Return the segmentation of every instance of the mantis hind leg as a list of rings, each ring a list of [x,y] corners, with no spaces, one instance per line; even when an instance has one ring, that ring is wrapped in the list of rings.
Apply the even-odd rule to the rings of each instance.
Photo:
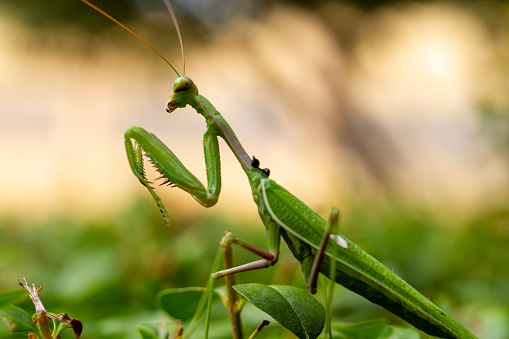
[[[311,268],[309,272],[309,276],[305,278],[307,278],[306,286],[310,293],[315,294],[317,290],[317,282],[321,267],[325,256],[325,252],[328,242],[334,234],[338,234],[338,221],[340,217],[340,213],[339,208],[333,207],[329,219],[328,226],[324,233],[320,243],[320,245],[314,256],[314,260],[312,261]],[[334,281],[334,276],[330,278]]]
[[[226,233],[220,244],[221,246],[220,255],[223,259],[223,263],[224,269],[211,274],[207,286],[208,292],[208,296],[206,320],[206,331],[205,338],[208,338],[213,294],[213,285],[215,280],[224,277],[228,295],[228,300],[227,307],[232,325],[234,338],[242,338],[242,332],[240,320],[240,309],[238,306],[236,293],[232,287],[235,283],[234,274],[269,267],[276,263],[279,255],[280,236],[279,227],[271,227],[268,231],[268,235],[269,251],[253,245],[236,238],[230,233]],[[233,260],[231,250],[231,244],[235,244],[261,257],[261,259],[242,265],[237,266],[233,266]]]
[[[229,315],[234,339],[240,339],[243,337],[242,330],[242,325],[240,317],[241,306],[239,307],[237,294],[233,287],[236,283],[234,274],[267,267],[275,264],[278,254],[270,252],[258,247],[252,245],[232,236],[232,234],[227,232],[221,241],[221,252],[223,259],[223,265],[224,269],[220,271],[211,274],[207,287],[209,289],[206,320],[206,333],[205,338],[208,338],[208,332],[210,324],[211,311],[213,292],[213,287],[214,281],[222,277],[225,277],[225,284],[227,295],[226,307],[228,311]],[[263,258],[247,264],[233,267],[233,257],[231,249],[231,244],[236,244],[259,256]]]

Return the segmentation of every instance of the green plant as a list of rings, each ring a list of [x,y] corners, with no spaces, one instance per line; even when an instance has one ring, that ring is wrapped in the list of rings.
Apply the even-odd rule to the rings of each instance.
[[[23,283],[19,283],[25,291],[20,290],[8,291],[0,293],[0,319],[9,324],[11,333],[18,333],[26,336],[30,339],[59,339],[63,330],[68,328],[73,329],[76,339],[80,338],[83,327],[80,321],[69,316],[65,313],[53,313],[47,312],[39,296],[42,289],[42,285],[36,288],[33,282],[30,286],[23,275]],[[27,291],[35,307],[36,311],[35,315],[31,317],[22,309],[12,304],[11,303],[27,293]]]

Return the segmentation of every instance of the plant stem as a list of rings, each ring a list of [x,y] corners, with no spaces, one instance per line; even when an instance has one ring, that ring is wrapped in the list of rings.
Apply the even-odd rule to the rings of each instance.
[[[249,338],[249,339],[253,339],[258,335],[262,328],[268,325],[269,325],[269,321],[265,320],[263,320],[261,324],[257,328]]]
[[[227,294],[227,298],[226,307],[228,311],[232,328],[233,339],[243,339],[242,325],[240,317],[240,312],[237,307],[238,301],[238,297],[236,291],[232,288],[236,283],[234,274],[224,276]],[[223,260],[224,269],[228,269],[233,267],[233,259],[231,245],[227,242],[225,249]]]
[[[38,318],[38,323],[43,339],[53,339],[50,328],[48,315],[43,304],[39,297],[39,294],[42,288],[41,284],[37,289],[32,281],[32,286],[30,286],[23,275],[22,276],[24,283],[19,283],[23,288],[28,291],[30,297],[35,307]]]

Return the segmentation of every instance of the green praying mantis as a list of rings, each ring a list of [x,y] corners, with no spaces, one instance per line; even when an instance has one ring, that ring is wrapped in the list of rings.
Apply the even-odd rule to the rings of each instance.
[[[214,278],[267,267],[274,265],[278,260],[281,237],[301,265],[310,293],[316,292],[316,279],[319,273],[391,312],[415,327],[432,336],[443,338],[469,339],[475,336],[398,276],[347,238],[332,231],[338,219],[339,210],[333,207],[329,223],[293,195],[270,178],[270,170],[261,167],[258,159],[250,157],[241,144],[230,125],[206,98],[199,94],[198,88],[190,78],[180,75],[168,61],[138,36],[122,24],[86,0],[81,0],[131,33],[170,65],[177,75],[166,109],[168,113],[189,105],[206,120],[206,129],[203,140],[207,179],[207,188],[202,184],[158,137],[140,127],[130,127],[125,133],[125,145],[130,166],[134,174],[150,193],[160,210],[166,223],[170,224],[166,208],[145,175],[144,166],[144,157],[150,159],[164,183],[184,190],[203,206],[210,207],[217,203],[221,187],[220,159],[218,138],[222,138],[233,153],[247,176],[261,220],[266,228],[268,250],[261,249],[231,237],[231,241],[260,256],[259,260],[215,273]],[[182,40],[177,24],[177,28],[183,55]],[[176,25],[174,12],[169,10]]]

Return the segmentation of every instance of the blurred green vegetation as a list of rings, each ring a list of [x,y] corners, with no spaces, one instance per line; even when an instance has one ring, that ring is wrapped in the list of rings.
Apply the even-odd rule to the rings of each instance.
[[[27,25],[33,28],[37,28],[43,26],[75,26],[85,30],[97,32],[109,27],[109,23],[96,15],[93,11],[83,11],[84,4],[79,1],[56,0],[48,1],[36,1],[32,0],[22,1],[12,1],[0,0],[0,5],[12,15],[22,20]],[[101,2],[101,8],[107,12],[114,12],[116,16],[120,20],[130,20],[136,16],[132,1],[126,0],[117,0],[113,1],[105,1]]]
[[[71,26],[94,33],[99,33],[111,27],[110,23],[99,16],[91,10],[86,10],[84,4],[79,1],[59,0],[44,1],[34,0],[13,1],[9,0],[0,0],[0,7],[14,16],[23,21],[26,25],[35,29],[52,26],[62,28]],[[209,34],[220,27],[225,26],[243,16],[255,16],[266,12],[270,8],[282,2],[255,0],[243,0],[239,1],[223,0],[204,0],[200,1],[174,0],[172,4],[182,25],[186,25],[186,30],[192,30],[201,34]],[[354,6],[364,11],[372,11],[382,8],[401,5],[409,3],[445,3],[479,9],[500,7],[508,4],[509,0],[482,0],[440,1],[418,0],[411,1],[393,0],[324,0],[318,1],[298,0],[284,1],[286,5],[297,5],[315,11],[326,3],[334,2]],[[108,13],[113,13],[118,20],[128,24],[133,21],[144,17],[150,21],[154,21],[154,12],[167,12],[162,0],[126,0],[104,1],[92,1]],[[159,21],[159,25],[171,25],[171,20]]]
[[[193,286],[204,286],[222,235],[225,229],[259,246],[265,246],[264,232],[259,221],[244,223],[232,219],[227,215],[195,220],[184,223],[176,219],[173,227],[166,227],[151,200],[143,199],[133,203],[132,207],[113,216],[88,222],[64,216],[56,216],[36,225],[19,218],[4,216],[0,222],[0,290],[16,289],[22,273],[31,281],[44,286],[41,296],[47,310],[66,313],[84,322],[83,338],[136,338],[135,325],[144,321],[162,319],[162,312],[158,312],[155,298],[160,289]],[[377,209],[361,206],[347,212],[343,225],[343,232],[450,313],[475,333],[484,338],[507,338],[509,334],[509,272],[506,253],[509,242],[509,210],[491,210],[478,215],[460,229],[441,224],[429,212],[405,206]],[[381,308],[338,286],[334,307],[335,320],[350,322],[385,317],[395,324],[402,324],[399,320]],[[273,268],[238,275],[238,283],[292,284],[303,288],[304,283],[296,261],[284,246],[280,262]],[[244,327],[256,327],[262,316],[249,309],[244,314]],[[227,316],[219,306],[215,309],[216,323],[224,331],[228,331]],[[236,264],[240,264],[254,258],[249,254],[234,248]],[[30,314],[35,310],[27,298],[19,305]],[[0,338],[7,338],[7,326],[0,324]],[[280,327],[276,325],[267,327],[267,335],[276,330],[279,336]]]

